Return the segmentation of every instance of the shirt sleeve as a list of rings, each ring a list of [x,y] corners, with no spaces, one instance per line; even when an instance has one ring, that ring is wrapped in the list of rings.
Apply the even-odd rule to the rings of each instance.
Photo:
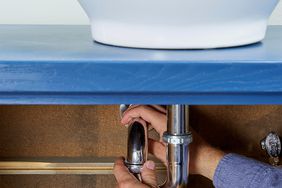
[[[255,160],[251,159],[235,154],[226,154],[222,159],[216,169],[213,181],[215,187],[218,188],[278,188],[282,188],[282,168],[274,167]]]

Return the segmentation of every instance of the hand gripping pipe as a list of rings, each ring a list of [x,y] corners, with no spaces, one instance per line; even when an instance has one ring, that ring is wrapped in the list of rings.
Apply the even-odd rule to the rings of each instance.
[[[165,132],[163,136],[163,140],[167,146],[167,180],[165,184],[160,187],[169,188],[186,188],[188,184],[189,166],[189,145],[192,141],[192,135],[189,131],[189,107],[186,105],[173,105],[167,107],[168,122],[167,123],[167,132]],[[148,146],[147,126],[137,121],[136,121],[129,125],[128,132],[128,137],[127,158],[125,162],[130,171],[141,181],[140,171],[142,166],[147,160]],[[124,105],[120,105],[121,112],[124,112],[129,106]]]

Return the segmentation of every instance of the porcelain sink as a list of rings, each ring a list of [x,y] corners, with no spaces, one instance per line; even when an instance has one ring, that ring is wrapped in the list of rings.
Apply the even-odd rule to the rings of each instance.
[[[228,47],[244,45],[254,43],[263,40],[266,32],[268,19],[277,4],[279,0],[197,0],[78,0],[90,19],[93,39],[99,42],[112,45],[140,48],[180,49],[198,49]]]

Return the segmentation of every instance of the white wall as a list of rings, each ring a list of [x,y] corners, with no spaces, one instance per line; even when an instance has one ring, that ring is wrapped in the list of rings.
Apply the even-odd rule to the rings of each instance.
[[[88,24],[87,18],[80,6],[77,0],[0,0],[0,24]]]
[[[282,1],[280,1],[278,5],[272,15],[270,20],[270,24],[275,25],[282,25]]]
[[[76,0],[0,0],[0,24],[88,24],[87,18]],[[278,6],[272,16],[269,24],[278,25],[282,25],[282,2],[281,0]]]

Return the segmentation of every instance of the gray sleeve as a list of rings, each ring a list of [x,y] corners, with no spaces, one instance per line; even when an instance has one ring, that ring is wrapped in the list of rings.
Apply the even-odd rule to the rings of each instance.
[[[218,188],[278,188],[282,188],[282,168],[276,168],[258,161],[251,159],[235,154],[226,154],[220,162],[216,170],[213,181],[215,187]]]

